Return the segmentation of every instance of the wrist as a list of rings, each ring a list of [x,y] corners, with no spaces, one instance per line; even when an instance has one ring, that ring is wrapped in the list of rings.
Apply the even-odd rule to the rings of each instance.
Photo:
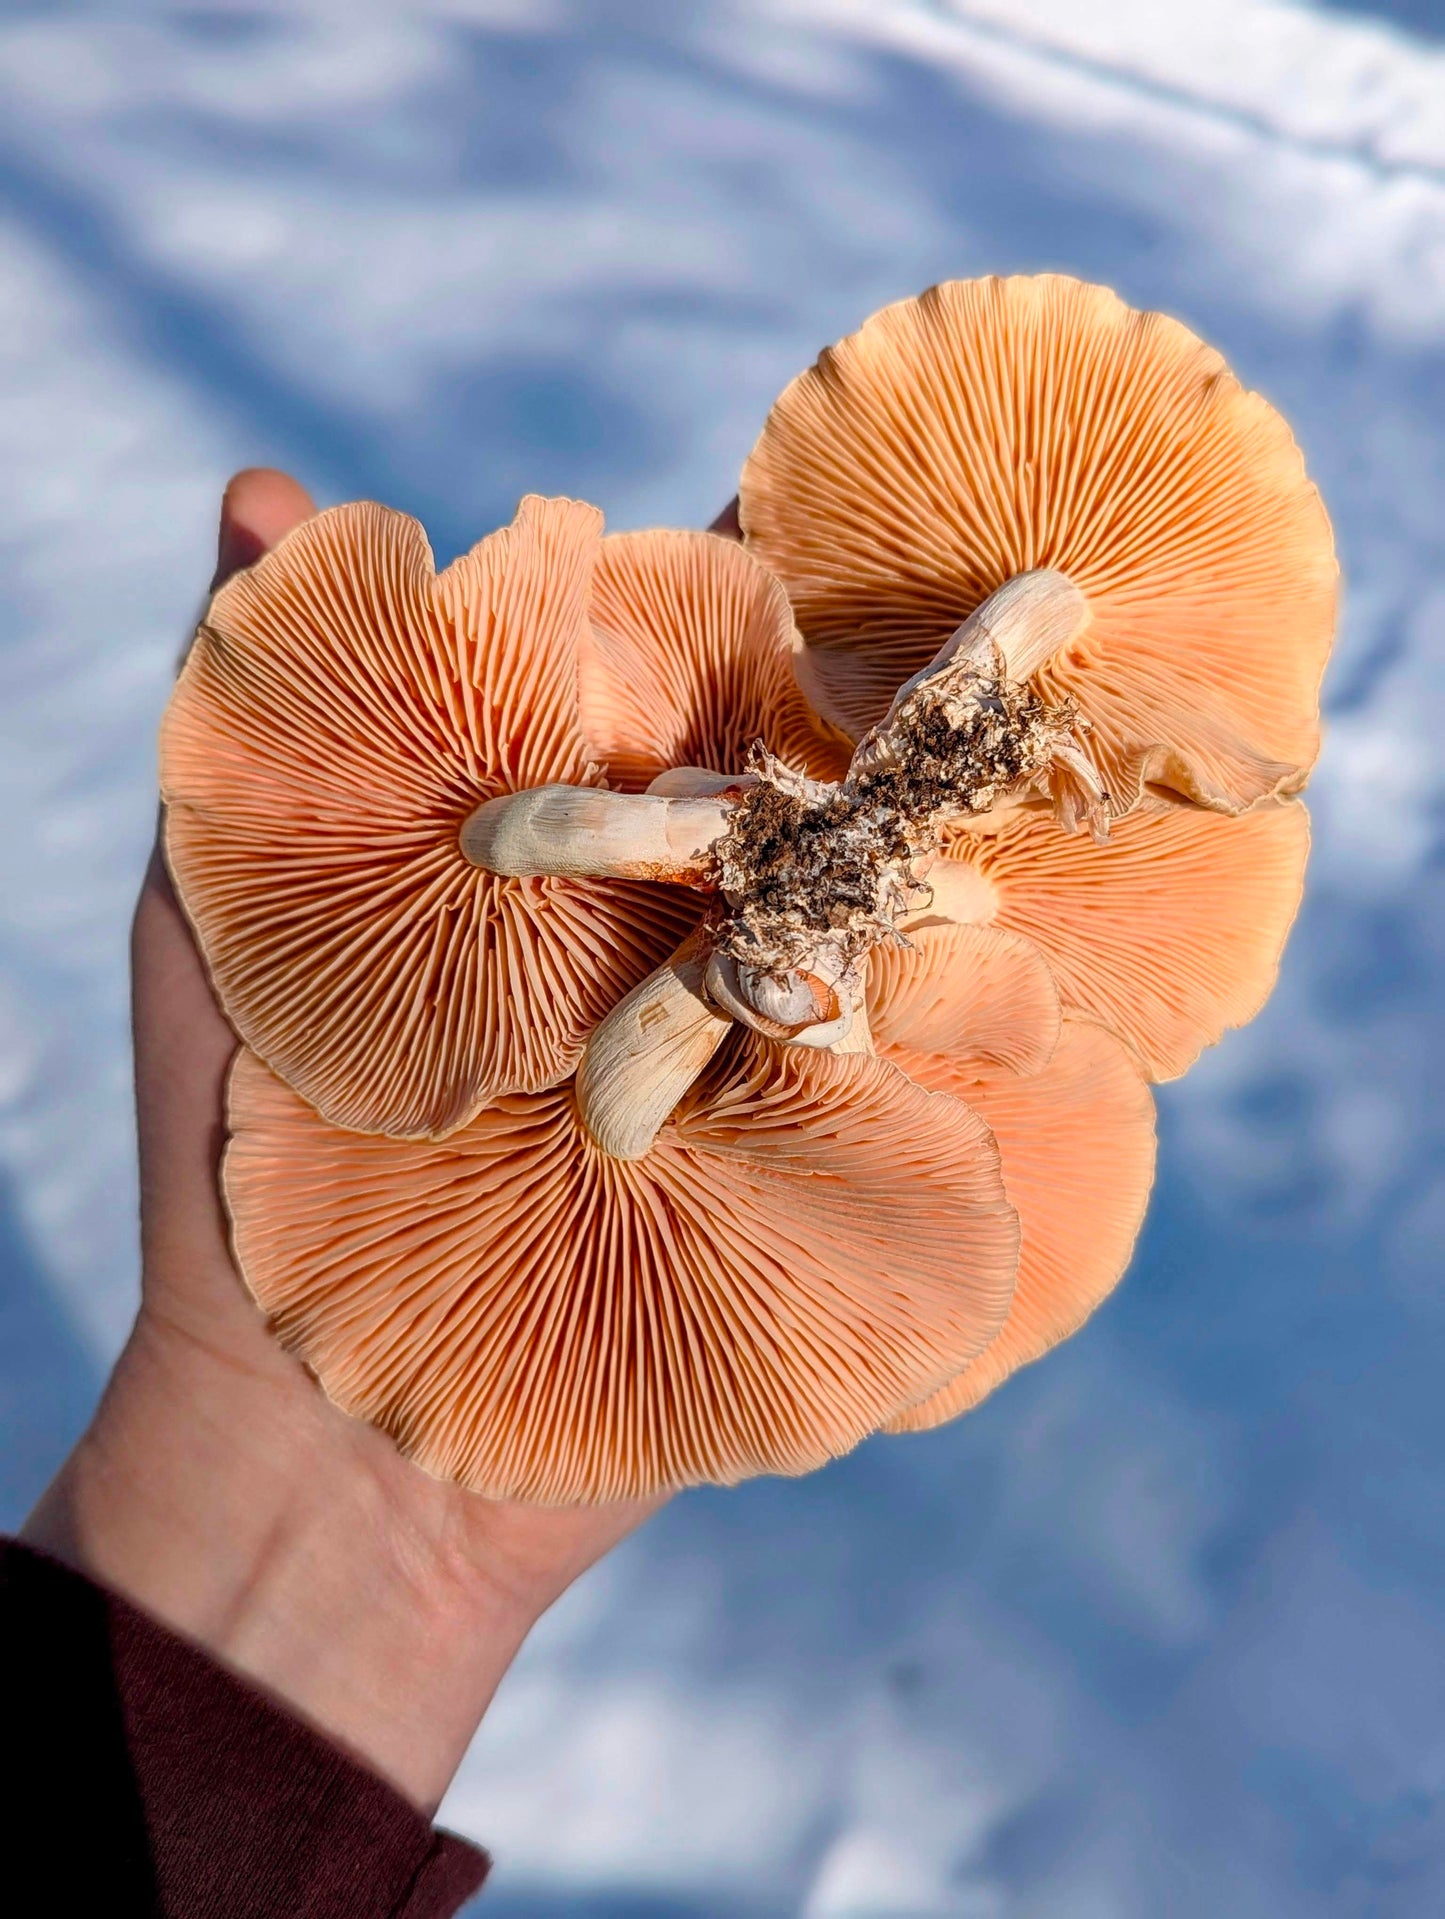
[[[429,1481],[399,1459],[381,1436],[339,1414],[273,1341],[259,1340],[242,1358],[174,1320],[143,1311],[92,1426],[25,1529],[25,1537],[125,1596],[270,1694],[382,1775],[427,1813],[434,1809],[488,1701],[531,1625],[575,1569],[532,1565],[489,1537],[488,1519],[502,1511]]]

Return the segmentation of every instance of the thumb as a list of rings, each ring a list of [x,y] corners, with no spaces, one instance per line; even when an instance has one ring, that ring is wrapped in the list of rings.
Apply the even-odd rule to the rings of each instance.
[[[218,539],[217,564],[212,591],[238,570],[250,565],[317,510],[312,497],[298,481],[276,469],[259,467],[244,469],[233,476],[223,494]]]
[[[225,1234],[214,1177],[223,1137],[223,1087],[236,1039],[213,999],[205,967],[175,895],[158,841],[141,891],[132,931],[132,1006],[142,1190],[142,1222],[148,1280],[159,1271],[198,1272],[225,1262]],[[258,558],[316,510],[310,495],[290,476],[272,469],[254,468],[237,473],[226,487],[221,506],[216,573],[211,589]]]

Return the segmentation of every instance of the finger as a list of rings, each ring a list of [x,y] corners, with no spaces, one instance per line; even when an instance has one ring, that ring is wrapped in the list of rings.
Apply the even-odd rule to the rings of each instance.
[[[211,992],[208,976],[166,869],[158,835],[137,907],[132,930],[132,1002],[146,1266],[149,1272],[211,1267],[225,1258],[225,1232],[216,1185],[216,1169],[223,1138],[224,1083],[236,1041]],[[275,469],[253,468],[237,473],[226,487],[221,506],[214,587],[255,560],[315,511],[314,501],[297,481]]]
[[[224,1083],[236,1040],[213,999],[205,972],[156,848],[137,909],[132,934],[133,1018],[145,1265],[148,1271],[211,1265],[225,1256],[225,1233],[216,1186],[216,1171],[222,1143]]]
[[[212,591],[237,571],[252,564],[290,531],[317,511],[315,503],[305,488],[291,476],[274,468],[247,468],[234,475],[226,487],[221,506],[216,572],[212,584]]]
[[[311,496],[297,480],[277,469],[254,466],[234,473],[223,493],[219,518],[216,567],[212,590],[241,568],[251,564],[317,510]],[[132,959],[138,998],[155,998],[155,982],[188,962],[196,977],[205,985],[205,972],[182,915],[161,851],[160,831],[145,879],[136,920]],[[197,1003],[192,992],[182,999],[194,1018]],[[218,1011],[215,1022],[225,1030]]]
[[[725,537],[740,541],[743,537],[740,522],[738,497],[734,496],[710,525],[708,530]]]

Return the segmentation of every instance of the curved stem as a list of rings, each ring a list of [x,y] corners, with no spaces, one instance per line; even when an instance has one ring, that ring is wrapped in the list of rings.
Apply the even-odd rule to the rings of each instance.
[[[576,1077],[578,1108],[584,1126],[600,1149],[615,1159],[643,1158],[671,1112],[708,1063],[733,1022],[709,1002],[702,990],[707,941],[697,932],[664,964],[646,978],[613,1009],[589,1037]]]
[[[1011,683],[1024,683],[1052,656],[1086,632],[1093,617],[1086,596],[1065,573],[1044,567],[1013,576],[978,606],[947,640],[933,659],[900,688],[880,729],[884,731],[906,701],[918,688],[955,666],[986,675],[996,672]]]

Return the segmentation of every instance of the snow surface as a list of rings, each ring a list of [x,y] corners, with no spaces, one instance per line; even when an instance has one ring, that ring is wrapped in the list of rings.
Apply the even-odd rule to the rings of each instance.
[[[1186,318],[1292,419],[1337,522],[1349,591],[1318,781],[1312,892],[1270,1010],[1165,1096],[1162,1181],[1128,1286],[1083,1336],[952,1430],[872,1445],[818,1477],[685,1497],[555,1610],[512,1673],[444,1809],[500,1857],[485,1909],[499,1919],[747,1914],[972,1919],[1409,1919],[1445,1909],[1445,1356],[1441,805],[1445,648],[1445,8],[1428,0],[1324,11],[1257,0],[770,0],[111,5],[0,6],[0,809],[0,1389],[2,1518],[15,1521],[80,1424],[134,1304],[123,966],[126,920],[153,820],[153,731],[175,654],[205,581],[218,487],[240,463],[288,464],[327,499],[374,496],[421,514],[444,558],[505,517],[524,488],[595,497],[616,525],[704,521],[725,498],[772,394],[818,349],[881,303],[953,274],[1061,267]]]

